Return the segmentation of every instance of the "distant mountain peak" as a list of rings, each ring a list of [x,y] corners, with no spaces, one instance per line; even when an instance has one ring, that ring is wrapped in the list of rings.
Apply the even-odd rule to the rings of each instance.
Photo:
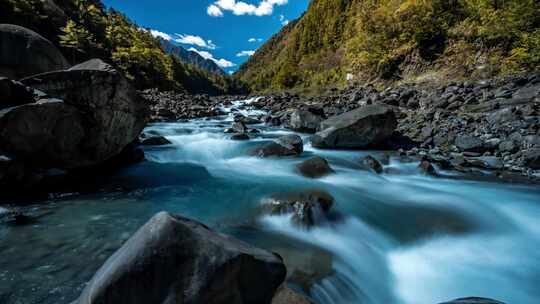
[[[166,53],[173,55],[177,57],[182,61],[186,63],[191,64],[211,73],[222,75],[225,75],[225,73],[215,62],[210,59],[206,59],[196,52],[191,50],[187,50],[181,46],[175,44],[169,40],[161,36],[158,36],[158,40],[160,41],[161,47]]]

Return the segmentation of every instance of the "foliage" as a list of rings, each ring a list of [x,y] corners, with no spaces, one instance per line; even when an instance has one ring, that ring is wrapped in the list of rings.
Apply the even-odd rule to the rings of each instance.
[[[540,1],[535,0],[313,0],[305,14],[290,27],[286,27],[258,51],[239,71],[237,76],[248,83],[253,90],[276,90],[294,87],[327,86],[344,85],[346,74],[352,72],[359,79],[380,82],[394,81],[430,69],[434,71],[452,69],[463,73],[451,76],[466,77],[479,66],[489,65],[488,70],[496,74],[519,73],[539,69],[539,56]]]

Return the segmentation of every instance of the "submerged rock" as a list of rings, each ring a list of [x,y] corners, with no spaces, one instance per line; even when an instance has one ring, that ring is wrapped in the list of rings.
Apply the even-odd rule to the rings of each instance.
[[[9,24],[0,24],[0,76],[4,76],[16,79],[46,72],[65,69],[69,67],[67,60],[63,57],[60,51],[49,41],[35,32],[21,26]]]
[[[127,81],[115,69],[99,60],[92,60],[67,70],[52,72],[35,76],[21,81],[26,85],[42,90],[54,98],[41,100],[37,102],[7,109],[0,112],[0,144],[4,151],[39,167],[51,168],[72,169],[97,165],[118,154],[138,137],[146,123],[147,113],[147,106]]]
[[[144,146],[157,146],[173,144],[168,139],[163,136],[157,135],[154,136],[152,136],[146,137],[142,139],[141,140],[140,144]]]
[[[118,251],[113,254],[97,272],[75,303],[80,304],[129,304],[174,303],[237,304],[259,304],[270,303],[277,289],[285,280],[286,270],[279,256],[254,247],[228,236],[214,232],[202,224],[189,219],[162,212],[156,215],[133,235]]]
[[[292,219],[295,224],[306,227],[314,226],[316,219],[329,212],[334,203],[334,198],[327,192],[319,190],[307,190],[309,191],[297,192],[290,192],[274,194],[269,198],[263,200],[263,211],[271,215],[292,214]]]
[[[232,140],[242,141],[247,140],[251,139],[250,138],[247,134],[243,133],[236,133],[238,134],[233,134],[231,137]]]
[[[505,303],[499,301],[487,298],[473,297],[469,297],[467,298],[462,298],[453,300],[449,302],[439,303],[442,304],[503,304]]]
[[[368,169],[371,170],[376,173],[379,174],[383,173],[383,167],[381,163],[376,159],[373,157],[369,155],[367,156],[362,158],[361,161],[362,165]]]
[[[256,149],[251,154],[261,157],[280,156],[295,156],[300,155],[303,151],[303,142],[300,136],[296,135],[287,135],[274,140],[274,141]]]
[[[426,160],[422,160],[418,167],[423,174],[432,176],[436,176],[437,174],[435,167],[434,167],[430,161]]]
[[[296,166],[296,170],[301,174],[306,177],[311,178],[317,178],[325,176],[334,173],[334,171],[329,165],[327,160],[321,157],[317,156],[304,161]]]
[[[392,135],[397,126],[397,121],[394,113],[391,108],[381,105],[369,105],[340,115],[331,117],[320,124],[320,131],[312,137],[312,143],[314,147],[321,148],[351,148],[358,149],[373,148],[380,144]]]

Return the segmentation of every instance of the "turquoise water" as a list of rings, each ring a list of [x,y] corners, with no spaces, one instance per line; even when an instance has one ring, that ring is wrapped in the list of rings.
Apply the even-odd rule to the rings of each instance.
[[[475,295],[496,298],[508,303],[533,304],[540,298],[540,194],[539,187],[463,180],[451,173],[445,178],[424,177],[416,168],[419,162],[406,162],[393,155],[385,167],[390,173],[377,175],[358,169],[358,158],[363,155],[383,156],[384,152],[323,151],[305,145],[306,152],[298,158],[263,159],[247,156],[252,148],[290,131],[258,125],[263,132],[248,142],[230,141],[222,129],[230,125],[231,117],[195,120],[183,123],[153,124],[146,129],[166,136],[174,144],[146,149],[148,161],[123,171],[106,181],[107,187],[97,194],[67,196],[60,200],[36,203],[28,208],[36,221],[24,226],[0,224],[0,303],[69,303],[74,300],[99,266],[141,225],[157,212],[165,210],[197,219],[220,231],[232,234],[255,245],[277,252],[283,256],[288,267],[292,286],[313,298],[316,303],[378,303],[431,304],[459,297]],[[304,230],[292,225],[288,216],[264,216],[258,211],[261,200],[274,193],[314,188],[326,190],[336,198],[330,221],[320,222],[316,229]],[[329,160],[336,174],[317,180],[303,178],[294,172],[294,165],[313,155],[321,155]],[[239,109],[245,114],[261,114],[248,109]],[[242,108],[241,102],[234,107]]]

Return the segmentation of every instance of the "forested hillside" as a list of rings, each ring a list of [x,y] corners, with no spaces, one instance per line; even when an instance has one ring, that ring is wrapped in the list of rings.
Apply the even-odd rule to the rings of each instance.
[[[254,90],[311,89],[345,84],[347,76],[359,82],[371,82],[382,84],[397,82],[440,81],[465,78],[479,78],[520,73],[538,69],[540,64],[540,2],[535,0],[313,0],[305,14],[298,20],[285,27],[256,53],[238,72],[237,76],[248,83]]]
[[[227,76],[214,74],[202,70],[192,65],[182,62],[179,58],[165,53],[160,47],[159,41],[146,30],[139,27],[121,13],[112,9],[107,10],[100,0],[0,0],[0,23],[9,23],[24,26],[37,32],[57,45],[62,51],[67,59],[73,64],[92,58],[100,58],[113,64],[131,81],[140,89],[157,87],[161,89],[183,89],[195,93],[207,93],[214,94],[243,92],[245,88],[241,85],[239,81]]]

